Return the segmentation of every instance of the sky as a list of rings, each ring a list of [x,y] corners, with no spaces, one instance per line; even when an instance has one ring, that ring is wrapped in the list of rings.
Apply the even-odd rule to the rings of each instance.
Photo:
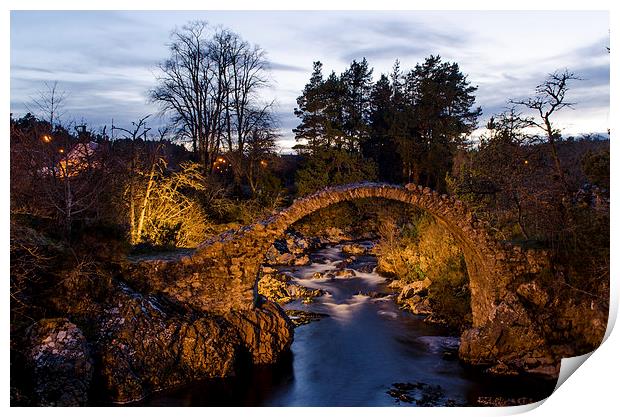
[[[156,64],[167,57],[170,32],[191,20],[206,20],[213,26],[228,27],[250,43],[258,45],[266,51],[271,67],[271,86],[262,92],[263,100],[275,100],[281,136],[278,142],[281,152],[288,153],[295,142],[292,130],[299,122],[293,113],[297,99],[310,76],[313,61],[321,60],[326,75],[333,70],[340,74],[355,59],[366,57],[374,71],[375,80],[383,73],[388,73],[397,58],[403,70],[410,69],[432,54],[457,63],[472,85],[477,86],[477,103],[483,110],[480,126],[492,115],[504,110],[508,100],[529,97],[550,72],[567,68],[582,79],[572,84],[567,99],[575,104],[574,109],[563,109],[554,120],[566,136],[593,132],[606,133],[609,126],[609,13],[582,11],[342,11],[287,12],[269,11],[12,11],[10,33],[10,109],[16,118],[26,113],[46,82],[58,81],[58,88],[67,92],[63,122],[84,122],[97,130],[107,125],[130,127],[132,121],[151,113],[150,126],[162,125],[167,121],[159,116],[157,105],[148,101],[146,92],[155,86]]]

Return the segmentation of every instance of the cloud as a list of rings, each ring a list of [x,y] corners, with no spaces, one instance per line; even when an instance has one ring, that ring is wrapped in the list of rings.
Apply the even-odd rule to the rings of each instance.
[[[270,69],[274,71],[279,71],[300,72],[308,72],[311,71],[307,68],[306,68],[299,66],[285,64],[271,61],[268,64]]]
[[[457,29],[450,32],[432,27],[412,19],[402,20],[390,18],[378,14],[370,18],[346,19],[328,21],[318,30],[314,30],[312,35],[315,41],[322,43],[331,49],[338,51],[340,59],[346,62],[364,57],[370,60],[387,60],[391,61],[412,57],[419,59],[429,54],[462,47],[472,39],[472,34],[463,30]]]
[[[55,72],[51,70],[50,69],[41,67],[25,65],[11,65],[11,73],[18,72],[18,73],[23,72],[30,72],[41,73],[52,74]]]
[[[400,59],[413,56],[414,57],[419,57],[430,52],[428,47],[408,45],[388,45],[386,46],[380,46],[357,49],[343,54],[341,58],[348,62],[365,58],[370,61],[377,60],[381,60],[385,59],[390,60]]]

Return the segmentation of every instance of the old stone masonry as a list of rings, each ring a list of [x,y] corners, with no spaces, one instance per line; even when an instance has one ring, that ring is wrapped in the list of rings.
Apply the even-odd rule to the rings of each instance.
[[[528,252],[497,241],[487,233],[488,226],[480,220],[459,200],[413,184],[400,186],[377,183],[360,183],[327,188],[309,196],[296,200],[291,206],[264,220],[237,230],[225,232],[201,244],[194,252],[173,259],[144,261],[130,266],[126,278],[135,288],[160,297],[189,310],[226,317],[251,313],[255,321],[259,321],[265,307],[261,304],[256,291],[259,269],[270,246],[291,225],[309,214],[340,202],[366,198],[381,198],[410,204],[426,211],[453,234],[460,244],[464,254],[470,281],[473,328],[464,332],[461,337],[460,358],[466,362],[500,368],[508,366],[515,370],[554,376],[559,370],[558,363],[553,358],[535,320],[517,295],[517,286],[526,282],[529,277],[539,272],[544,264],[544,255]],[[257,345],[255,350],[260,357],[260,339],[250,341]],[[269,316],[273,315],[276,310],[269,308]]]

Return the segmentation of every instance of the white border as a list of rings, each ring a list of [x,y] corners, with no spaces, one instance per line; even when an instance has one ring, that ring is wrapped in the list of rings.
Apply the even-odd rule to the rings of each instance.
[[[509,408],[439,408],[418,410],[407,408],[319,409],[310,408],[300,409],[284,408],[280,409],[256,408],[251,410],[187,408],[181,412],[189,414],[237,415],[241,413],[251,413],[257,416],[288,415],[343,414],[366,416],[382,413],[390,413],[396,415],[454,415],[465,416],[506,415],[524,412],[533,408],[531,415],[607,415],[616,414],[617,380],[619,343],[617,333],[610,333],[617,315],[618,301],[618,289],[617,267],[612,255],[612,299],[610,313],[610,325],[607,333],[609,337],[582,367],[546,401],[539,403],[539,407],[528,406]],[[219,10],[255,10],[259,8],[269,10],[345,10],[351,8],[350,3],[333,0],[316,0],[306,3],[276,0],[258,2],[250,0],[226,1],[189,1],[183,0],[167,1],[157,0],[130,3],[126,0],[90,1],[64,0],[52,2],[41,0],[5,0],[0,22],[2,56],[8,59],[2,61],[2,86],[4,117],[0,118],[4,140],[4,151],[0,155],[0,166],[4,169],[1,184],[5,196],[2,200],[4,249],[0,255],[4,272],[6,290],[8,290],[9,262],[8,238],[9,222],[9,155],[8,142],[10,64],[10,10],[64,9],[91,10],[198,10],[206,9]],[[376,1],[358,1],[354,3],[357,9],[366,10],[517,10],[610,10],[610,20],[612,43],[611,68],[611,115],[617,107],[617,97],[614,90],[616,78],[613,69],[617,68],[613,40],[618,20],[618,2],[596,0],[584,1],[548,1],[522,0],[517,3],[474,0],[466,1],[420,1],[412,2],[388,0]],[[5,347],[2,365],[2,387],[5,394],[5,407],[9,407],[9,296],[5,293],[1,336]],[[124,415],[146,412],[158,415],[169,414],[172,410],[165,408],[138,409],[134,408],[119,408],[112,412]],[[612,203],[611,244],[612,254],[618,254],[618,228],[615,204]],[[54,415],[84,413],[82,409],[39,409],[31,411]],[[617,201],[616,183],[618,178],[618,169],[612,162],[612,201]],[[7,411],[16,415],[30,413],[30,409],[14,408]],[[106,409],[93,409],[87,412],[101,415],[107,413]],[[610,127],[613,132],[617,126],[614,117],[610,117]],[[612,155],[616,155],[617,147],[612,139]]]

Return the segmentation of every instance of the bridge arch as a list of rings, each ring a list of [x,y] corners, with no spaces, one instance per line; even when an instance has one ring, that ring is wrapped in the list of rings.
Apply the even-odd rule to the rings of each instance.
[[[167,294],[195,308],[219,313],[253,308],[256,295],[255,290],[258,273],[266,252],[276,239],[282,236],[288,227],[310,214],[337,203],[365,198],[381,198],[409,204],[426,211],[455,236],[463,251],[470,280],[473,326],[481,326],[486,322],[497,304],[505,294],[510,275],[501,263],[503,248],[486,232],[486,225],[476,219],[463,203],[453,197],[438,194],[430,189],[411,184],[401,186],[378,183],[359,183],[327,188],[308,196],[296,200],[291,206],[264,220],[238,230],[226,232],[202,243],[193,254],[186,256],[180,263],[185,270],[184,277],[163,290]]]

